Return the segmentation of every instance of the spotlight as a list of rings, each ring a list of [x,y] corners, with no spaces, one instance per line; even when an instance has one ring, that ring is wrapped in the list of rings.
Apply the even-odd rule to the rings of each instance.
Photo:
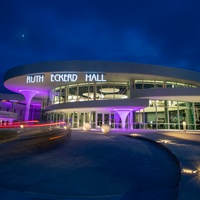
[[[89,123],[85,123],[83,127],[83,130],[86,131],[90,131],[91,127],[91,124]]]
[[[195,170],[184,168],[182,169],[182,173],[189,174],[195,174],[199,171],[197,170]]]
[[[111,129],[110,125],[106,124],[103,124],[101,128],[102,132],[106,134],[107,133],[109,133]]]

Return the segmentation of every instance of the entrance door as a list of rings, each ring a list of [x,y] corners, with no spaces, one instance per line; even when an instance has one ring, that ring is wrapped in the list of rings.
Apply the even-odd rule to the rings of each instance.
[[[111,122],[110,117],[110,113],[97,113],[97,121],[96,119],[97,123],[97,127],[100,127],[104,124],[109,124],[109,126]]]
[[[79,127],[83,127],[83,124],[85,123],[84,120],[85,122],[84,118],[84,114],[86,113],[79,113]]]
[[[97,121],[96,119],[97,123],[97,127],[101,127],[103,122],[103,114],[101,113],[97,113]]]
[[[104,113],[104,121],[103,119],[105,125],[106,124],[111,124],[109,123],[110,121],[109,113]]]

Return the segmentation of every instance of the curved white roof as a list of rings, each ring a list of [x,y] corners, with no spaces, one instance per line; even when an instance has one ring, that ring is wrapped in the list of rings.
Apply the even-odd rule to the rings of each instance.
[[[12,91],[19,93],[20,90],[35,90],[39,91],[38,97],[45,97],[49,90],[58,86],[69,84],[64,82],[50,82],[52,74],[61,73],[76,74],[80,77],[75,83],[81,82],[85,82],[84,74],[104,74],[104,78],[108,81],[117,81],[140,80],[162,80],[179,82],[197,85],[200,86],[200,73],[188,70],[176,68],[166,67],[146,64],[142,64],[121,62],[114,62],[92,61],[60,61],[56,62],[47,62],[41,63],[31,64],[15,67],[9,70],[5,73],[4,80],[4,84],[6,88]],[[37,76],[41,76],[40,75],[44,76],[44,80],[33,84],[27,84],[27,76]]]

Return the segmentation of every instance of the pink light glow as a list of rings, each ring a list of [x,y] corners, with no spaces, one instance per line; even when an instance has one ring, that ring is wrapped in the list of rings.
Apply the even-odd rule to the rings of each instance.
[[[65,125],[67,123],[63,122],[49,123],[40,124],[39,125],[38,120],[31,120],[31,121],[15,122],[11,123],[13,124],[1,126],[0,127],[1,128],[5,129],[10,128],[20,128],[21,125],[23,125],[23,128],[27,128],[42,127],[57,126],[61,125]]]
[[[26,100],[26,107],[25,116],[25,120],[26,122],[29,118],[29,110],[31,101],[34,96],[39,93],[38,91],[34,90],[19,90],[19,92],[23,94]]]
[[[126,119],[128,115],[132,110],[133,109],[121,110],[115,109],[115,111],[119,114],[122,121],[122,128],[123,132],[125,129],[125,125]]]

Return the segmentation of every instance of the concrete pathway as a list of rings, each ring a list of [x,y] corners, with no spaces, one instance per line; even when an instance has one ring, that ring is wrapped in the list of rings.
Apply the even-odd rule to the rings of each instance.
[[[0,199],[21,200],[51,200],[66,199],[81,200],[86,199],[117,200],[121,199],[126,200],[138,199],[145,200],[151,199],[174,200],[178,198],[178,190],[180,179],[180,169],[178,164],[171,154],[163,148],[153,142],[146,140],[124,136],[124,135],[115,133],[107,135],[96,133],[91,131],[86,133],[73,130],[70,137],[58,146],[38,152],[25,151],[14,159],[1,159],[0,175],[1,179],[0,186]],[[15,142],[9,143],[10,147],[15,148]],[[9,152],[9,148],[6,149],[5,155]],[[26,145],[32,141],[27,139]],[[3,150],[0,144],[0,151],[4,151]],[[18,140],[18,147],[20,141]]]
[[[139,136],[151,139],[160,143],[165,146],[173,152],[179,160],[181,165],[182,170],[188,170],[196,172],[198,169],[197,173],[193,173],[191,174],[182,172],[181,183],[179,193],[179,200],[199,200],[200,198],[200,131],[172,131],[174,130],[168,131],[160,131],[156,132],[148,131],[147,132],[143,131],[139,131],[135,130],[135,131],[130,132],[127,134],[132,134],[137,133],[138,135]]]

